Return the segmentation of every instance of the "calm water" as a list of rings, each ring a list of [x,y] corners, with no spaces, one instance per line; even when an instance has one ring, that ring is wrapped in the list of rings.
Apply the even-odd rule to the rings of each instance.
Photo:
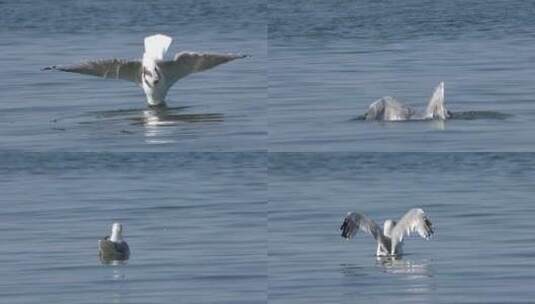
[[[269,36],[269,114],[270,150],[278,151],[518,151],[535,149],[535,102],[533,86],[535,79],[535,19],[531,17],[535,12],[535,3],[527,1],[428,1],[424,0],[394,1],[270,1]],[[452,112],[487,111],[470,119],[454,120],[441,124],[435,122],[379,123],[351,120],[366,111],[370,103],[385,95],[394,96],[403,102],[423,110],[434,88],[440,81],[445,81],[447,106]]]
[[[262,1],[151,1],[87,1],[1,1],[0,8],[4,13],[0,21],[0,106],[0,144],[11,149],[38,151],[235,151],[257,151],[267,149],[267,140],[266,17],[266,3]],[[211,52],[229,52],[249,54],[253,57],[235,61],[181,80],[169,91],[168,102],[169,107],[185,107],[156,114],[146,109],[144,92],[134,84],[124,81],[105,80],[85,75],[39,71],[47,65],[76,63],[87,59],[114,58],[137,59],[143,55],[143,37],[160,31],[174,38],[169,54],[185,50]]]
[[[535,154],[494,153],[502,151],[535,151],[535,18],[535,3],[527,1],[426,0],[298,1],[229,0],[85,1],[0,1],[0,210],[0,263],[5,274],[0,278],[0,302],[12,303],[334,303],[529,303],[535,296],[535,243],[534,232]],[[41,71],[42,67],[102,58],[141,58],[144,36],[163,32],[174,38],[170,54],[181,51],[228,52],[253,55],[183,79],[168,92],[168,110],[149,110],[142,90],[131,83],[66,73]],[[362,211],[378,221],[399,217],[412,207],[424,208],[435,225],[436,235],[428,242],[416,237],[408,239],[402,260],[377,261],[373,239],[361,232],[351,241],[342,240],[338,228],[349,210]],[[447,106],[459,118],[441,122],[380,123],[357,120],[373,101],[388,94],[422,111],[438,82],[445,81]],[[97,240],[107,234],[113,221],[123,222],[133,255],[125,265],[102,265],[97,258]],[[420,153],[424,151],[489,151],[493,153]]]
[[[533,216],[535,209],[533,204],[535,177],[535,154],[376,154],[313,153],[309,154],[272,154],[269,158],[269,206],[268,215],[269,247],[269,303],[531,303],[535,294],[535,245]],[[404,249],[406,254],[399,262],[381,264],[375,257],[376,244],[371,236],[361,233],[349,241],[342,239],[338,229],[347,211],[360,211],[381,222],[388,218],[398,218],[412,207],[422,207],[433,221],[435,235],[429,242],[417,237],[407,238]]]
[[[266,249],[266,173],[266,153],[230,154],[209,153],[161,154],[0,154],[0,184],[2,189],[0,222],[1,236],[0,262],[4,274],[0,280],[1,303],[172,303],[177,301],[187,303],[264,303],[266,299],[267,272]],[[127,264],[117,267],[100,265],[97,254],[97,240],[108,234],[112,221],[121,221],[125,226],[125,237],[131,247],[132,255]]]

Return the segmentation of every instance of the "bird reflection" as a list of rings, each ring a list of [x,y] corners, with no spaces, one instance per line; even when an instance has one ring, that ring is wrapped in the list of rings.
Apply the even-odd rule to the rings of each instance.
[[[417,262],[409,260],[405,260],[395,256],[388,256],[386,257],[377,257],[376,264],[379,267],[383,268],[384,272],[388,273],[397,274],[405,274],[410,276],[414,278],[432,277],[432,273],[428,266],[427,262]]]
[[[438,130],[445,130],[446,128],[446,122],[443,120],[432,120],[431,125],[433,129]]]
[[[123,109],[108,111],[89,112],[84,114],[71,117],[63,117],[55,119],[53,123],[64,122],[70,119],[76,119],[79,125],[98,125],[99,127],[106,126],[106,130],[115,130],[121,134],[131,135],[135,135],[139,133],[138,127],[141,126],[147,143],[161,144],[164,143],[173,143],[181,139],[188,138],[195,136],[195,130],[191,124],[216,124],[224,121],[224,114],[214,113],[205,113],[191,114],[183,113],[188,107],[174,107],[159,106],[140,109]],[[136,128],[129,127],[125,127],[124,122]],[[90,116],[91,120],[79,120]]]
[[[113,284],[115,288],[112,288],[113,291],[111,295],[110,300],[109,302],[114,303],[124,303],[123,298],[126,294],[124,288],[127,281],[126,275],[123,267],[113,267],[112,277],[111,278],[113,282],[114,280]],[[112,263],[112,265],[119,265],[123,263],[118,264]]]
[[[159,107],[152,107],[142,111],[142,116],[132,118],[135,124],[141,124],[147,127],[176,125],[180,123],[216,122],[223,122],[223,115],[218,113],[181,114],[178,113],[186,107],[170,108],[163,106]]]
[[[165,106],[161,106],[157,107],[153,107],[143,110],[141,116],[132,117],[133,125],[142,125],[144,128],[145,142],[153,144],[161,144],[172,143],[176,141],[178,137],[192,136],[183,130],[180,134],[176,134],[176,129],[167,127],[182,125],[186,123],[215,123],[223,121],[223,115],[216,113],[190,114],[180,114],[180,111],[184,109],[184,107],[178,108],[169,108]]]

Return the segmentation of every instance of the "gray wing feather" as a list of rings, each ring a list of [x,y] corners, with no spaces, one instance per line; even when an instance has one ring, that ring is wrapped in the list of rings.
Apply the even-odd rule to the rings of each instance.
[[[406,234],[408,237],[412,232],[417,232],[422,238],[429,239],[434,232],[432,228],[432,224],[422,209],[416,208],[408,211],[399,221],[395,226],[392,231],[392,240],[396,242],[401,242]]]
[[[164,61],[158,64],[166,77],[168,87],[172,86],[178,80],[192,73],[203,71],[214,67],[221,64],[229,62],[236,59],[247,57],[247,55],[225,54],[212,54],[206,53],[183,52],[176,54],[176,55],[173,61]]]
[[[405,120],[410,118],[415,112],[409,107],[400,103],[400,102],[393,98],[389,96],[385,96],[375,101],[370,105],[367,113],[365,114],[366,120],[383,120],[387,121],[398,120]]]
[[[357,232],[359,229],[370,234],[379,242],[383,242],[383,234],[380,228],[373,220],[362,214],[355,212],[349,212],[345,218],[340,228],[342,232],[341,236],[347,239],[351,239]]]
[[[96,76],[105,78],[116,79],[121,79],[131,81],[139,84],[141,80],[141,69],[142,65],[140,61],[131,61],[119,59],[111,59],[109,60],[99,60],[83,62],[83,63],[65,66],[53,66],[44,68],[43,70],[57,70],[62,71]]]

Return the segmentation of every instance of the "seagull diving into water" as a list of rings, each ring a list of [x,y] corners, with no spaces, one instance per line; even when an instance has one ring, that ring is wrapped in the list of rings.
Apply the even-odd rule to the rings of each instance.
[[[111,236],[107,236],[103,239],[99,240],[99,255],[102,261],[120,261],[127,260],[130,255],[130,250],[128,245],[122,236],[122,231],[123,229],[121,223],[114,223],[112,226],[112,231]]]
[[[384,221],[383,231],[373,220],[362,214],[355,212],[349,212],[345,218],[340,228],[342,232],[341,236],[346,239],[350,239],[360,230],[367,232],[373,236],[376,240],[378,245],[376,255],[379,256],[400,256],[402,252],[403,238],[416,231],[422,238],[429,239],[434,232],[432,228],[432,224],[422,209],[410,209],[398,222],[388,219]]]
[[[43,70],[56,70],[76,73],[85,74],[107,78],[128,80],[136,83],[144,90],[147,99],[147,103],[151,106],[165,105],[165,98],[169,89],[180,79],[192,73],[203,71],[224,63],[237,59],[247,57],[247,55],[225,54],[212,54],[189,52],[181,52],[175,55],[174,60],[164,60],[164,57],[173,39],[163,34],[152,35],[144,39],[145,50],[142,60],[135,60],[131,61],[122,59],[98,60],[85,62],[78,64],[66,66],[52,66],[44,68]]]
[[[368,111],[360,118],[367,120],[397,121],[416,120],[446,120],[452,116],[445,106],[444,87],[444,82],[440,82],[436,88],[428,103],[427,107],[424,113],[419,113],[414,109],[401,103],[391,96],[386,96],[377,100],[370,105]]]

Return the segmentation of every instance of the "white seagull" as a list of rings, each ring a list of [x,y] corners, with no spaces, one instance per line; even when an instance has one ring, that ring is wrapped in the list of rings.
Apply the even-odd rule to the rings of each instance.
[[[400,256],[402,252],[403,238],[416,231],[422,238],[429,239],[434,232],[432,228],[432,224],[422,209],[416,208],[408,211],[398,222],[388,219],[384,221],[383,231],[373,220],[362,214],[355,212],[349,212],[345,218],[340,228],[342,237],[349,240],[356,234],[359,229],[372,235],[376,240],[378,245],[376,255],[379,256]]]
[[[385,96],[373,102],[369,107],[368,111],[362,117],[366,120],[398,121],[415,120],[445,120],[451,117],[451,112],[449,112],[445,106],[444,87],[444,82],[440,82],[430,99],[424,113],[419,113],[413,108],[401,103],[391,96]]]
[[[227,54],[216,54],[189,52],[181,52],[175,55],[174,60],[165,60],[164,57],[173,39],[163,34],[157,34],[144,39],[145,50],[142,60],[130,60],[119,59],[99,60],[89,61],[78,64],[66,66],[52,66],[44,68],[43,70],[56,70],[98,76],[105,78],[129,80],[136,83],[144,90],[147,99],[147,103],[151,106],[165,105],[165,98],[169,89],[180,79],[192,73],[203,71],[224,63],[240,58],[248,57],[247,55]]]
[[[118,261],[127,260],[130,255],[130,250],[128,245],[122,236],[123,229],[121,223],[114,223],[112,226],[112,231],[111,236],[107,236],[102,239],[98,241],[99,249],[99,255],[102,261]]]

